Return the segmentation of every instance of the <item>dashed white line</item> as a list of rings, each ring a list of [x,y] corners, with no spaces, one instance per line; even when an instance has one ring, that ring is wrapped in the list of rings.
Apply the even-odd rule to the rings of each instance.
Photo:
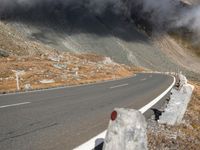
[[[12,104],[8,105],[0,106],[0,110],[2,108],[12,107],[21,105],[30,104],[32,102],[22,102],[24,103],[20,103]]]
[[[127,83],[128,84],[123,84],[111,87],[109,88],[112,89],[122,87],[130,85]]]
[[[143,78],[142,80],[141,78],[141,81],[145,81],[146,79],[147,78]]]

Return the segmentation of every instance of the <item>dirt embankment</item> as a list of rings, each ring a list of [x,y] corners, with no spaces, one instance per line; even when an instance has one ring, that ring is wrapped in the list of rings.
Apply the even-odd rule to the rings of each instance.
[[[165,149],[171,149],[186,150],[184,149],[193,150],[198,150],[200,146],[200,95],[200,83],[198,82],[192,82],[191,84],[195,85],[195,89],[191,100],[188,106],[188,108],[183,119],[183,123],[180,124],[175,126],[161,125],[155,122],[151,123],[148,128],[148,136],[149,148],[150,150]]]

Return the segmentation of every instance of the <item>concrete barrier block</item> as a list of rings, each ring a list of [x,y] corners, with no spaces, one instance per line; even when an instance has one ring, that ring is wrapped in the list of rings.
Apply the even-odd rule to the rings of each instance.
[[[187,109],[188,104],[191,98],[193,92],[194,86],[187,83],[187,79],[184,75],[180,74],[179,75],[180,85],[179,89],[175,89],[175,88],[171,90],[172,95],[170,96],[170,100],[166,108],[165,109],[164,113],[160,116],[159,123],[164,124],[172,125],[179,124],[180,124],[182,120]]]

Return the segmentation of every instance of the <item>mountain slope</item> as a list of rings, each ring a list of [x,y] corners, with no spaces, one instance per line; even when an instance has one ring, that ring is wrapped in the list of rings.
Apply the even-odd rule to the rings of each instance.
[[[45,12],[41,7],[40,9],[34,8],[31,10],[24,12],[20,12],[8,16],[4,21],[14,28],[28,40],[45,46],[51,49],[56,49],[62,51],[81,53],[94,53],[110,57],[116,62],[130,65],[140,66],[154,70],[161,71],[176,71],[181,70],[185,72],[188,70],[199,73],[199,62],[190,58],[190,62],[187,61],[184,63],[177,62],[177,57],[170,55],[170,51],[173,52],[176,47],[172,46],[170,47],[167,45],[173,43],[166,43],[162,44],[162,47],[154,43],[160,43],[159,40],[163,38],[162,33],[158,36],[151,38],[142,30],[135,26],[135,22],[124,14],[117,14],[108,10],[100,14],[93,13],[83,7],[79,6],[79,7],[62,8],[60,7],[54,10],[55,11]],[[169,51],[165,51],[167,47]],[[185,60],[187,53],[183,59]],[[191,68],[196,65],[198,67]]]
[[[20,32],[30,39],[47,45],[59,50],[77,52],[91,52],[111,57],[114,60],[120,63],[131,64],[138,66],[142,66],[148,68],[156,70],[169,70],[172,66],[176,66],[166,56],[166,55],[153,45],[146,34],[136,28],[133,21],[129,20],[123,16],[114,14],[108,11],[101,15],[93,14],[82,8],[75,8],[64,13],[61,11],[54,14],[48,17],[42,15],[42,13],[38,12],[37,15],[26,15],[32,17],[27,17],[23,15],[17,16],[8,20],[9,24],[13,26]]]

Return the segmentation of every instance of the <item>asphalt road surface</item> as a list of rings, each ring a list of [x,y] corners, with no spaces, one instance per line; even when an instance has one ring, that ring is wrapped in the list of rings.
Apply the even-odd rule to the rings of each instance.
[[[156,74],[138,74],[134,77],[121,80],[89,85],[85,86],[73,87],[26,93],[0,96],[0,150],[69,150],[85,142],[107,128],[110,114],[115,107],[124,107],[138,109],[145,105],[155,98],[164,91],[172,84],[173,80],[171,76]]]

